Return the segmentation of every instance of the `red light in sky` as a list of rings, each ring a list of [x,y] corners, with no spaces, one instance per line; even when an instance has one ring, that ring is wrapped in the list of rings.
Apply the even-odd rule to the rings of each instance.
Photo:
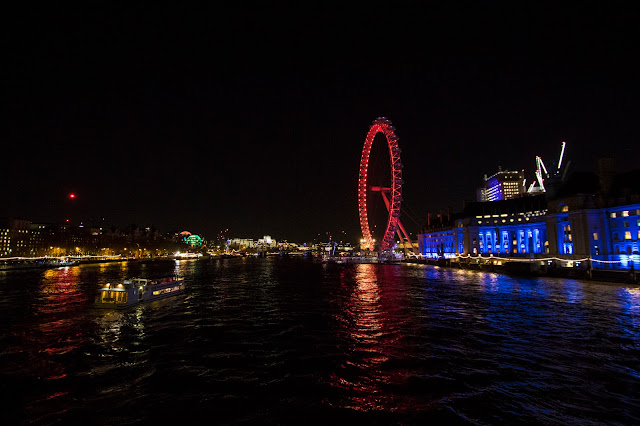
[[[69,196],[70,199],[73,199],[77,196],[73,193],[70,193]]]

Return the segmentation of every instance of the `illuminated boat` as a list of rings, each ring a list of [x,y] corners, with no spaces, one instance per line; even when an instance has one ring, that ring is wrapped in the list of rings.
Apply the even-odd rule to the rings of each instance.
[[[99,308],[126,308],[137,304],[141,302],[155,300],[180,294],[184,292],[184,277],[174,276],[155,280],[139,278],[134,278],[126,280],[122,283],[115,285],[109,283],[101,289],[95,301],[95,306]]]

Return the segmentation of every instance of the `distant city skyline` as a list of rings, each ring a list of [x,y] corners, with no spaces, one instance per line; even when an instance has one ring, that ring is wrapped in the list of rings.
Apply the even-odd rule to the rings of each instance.
[[[534,11],[522,7],[488,13],[479,6],[455,11],[446,19],[436,18],[444,11],[428,5],[413,10],[389,11],[389,29],[363,11],[338,13],[327,7],[330,19],[297,19],[308,14],[293,7],[270,20],[264,10],[226,6],[194,13],[169,9],[137,10],[106,6],[98,13],[92,8],[51,8],[9,24],[5,45],[8,59],[3,84],[6,123],[1,134],[6,147],[2,175],[3,199],[0,216],[26,217],[36,221],[99,218],[123,226],[130,223],[153,224],[164,229],[192,228],[209,235],[227,228],[236,235],[271,234],[301,241],[329,232],[358,235],[357,172],[363,141],[372,118],[386,115],[396,126],[404,163],[403,207],[413,209],[418,223],[404,223],[415,234],[428,211],[459,210],[465,200],[472,200],[484,174],[492,174],[498,166],[532,175],[536,156],[555,157],[561,141],[567,141],[567,154],[576,170],[593,170],[593,157],[605,153],[617,156],[621,170],[636,165],[638,90],[635,73],[635,24],[630,18],[601,10],[576,14],[572,8]]]

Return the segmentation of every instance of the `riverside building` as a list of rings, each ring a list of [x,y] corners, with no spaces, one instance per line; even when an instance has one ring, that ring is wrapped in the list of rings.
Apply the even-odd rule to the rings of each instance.
[[[48,233],[47,226],[42,224],[33,224],[28,220],[12,218],[0,219],[0,257],[31,256],[42,255],[45,251]]]
[[[453,215],[447,220],[427,224],[418,238],[420,254],[425,258],[454,258],[460,256],[543,259],[558,258],[570,261],[590,260],[593,268],[618,269],[636,269],[640,264],[640,170],[629,173],[616,175],[614,179],[603,180],[594,174],[576,174],[552,195],[545,194],[488,202],[469,203],[462,212]]]
[[[505,171],[499,170],[497,173],[489,177],[485,175],[484,180],[484,186],[478,191],[478,201],[483,202],[505,200],[520,197],[525,194],[524,179],[524,171]]]

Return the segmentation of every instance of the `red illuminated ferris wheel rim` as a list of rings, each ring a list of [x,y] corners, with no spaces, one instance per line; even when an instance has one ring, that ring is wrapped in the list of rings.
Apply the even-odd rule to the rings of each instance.
[[[395,134],[395,129],[390,120],[384,117],[380,117],[373,121],[366,136],[361,158],[359,173],[358,190],[358,202],[360,223],[363,236],[362,248],[373,250],[375,245],[370,229],[367,210],[368,170],[369,159],[373,140],[378,133],[383,133],[387,141],[391,162],[391,171],[392,181],[389,193],[389,214],[384,235],[380,245],[380,251],[390,250],[393,246],[394,236],[397,230],[400,213],[400,206],[402,199],[402,164],[400,160],[400,149],[398,145],[398,138]]]

